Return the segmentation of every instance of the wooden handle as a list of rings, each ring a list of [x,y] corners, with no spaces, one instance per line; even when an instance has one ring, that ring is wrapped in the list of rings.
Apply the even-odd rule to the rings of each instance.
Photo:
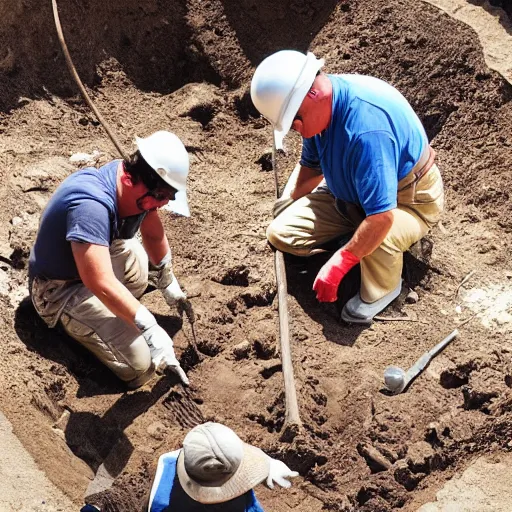
[[[290,430],[296,431],[301,424],[297,399],[291,353],[290,344],[287,299],[287,289],[286,272],[283,254],[279,251],[275,251],[275,271],[277,280],[279,323],[280,347],[285,395],[285,421],[283,433],[291,434]]]

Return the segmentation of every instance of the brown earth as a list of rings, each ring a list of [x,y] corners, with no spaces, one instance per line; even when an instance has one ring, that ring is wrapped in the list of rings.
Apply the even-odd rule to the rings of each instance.
[[[79,504],[100,463],[119,476],[114,489],[129,504],[145,496],[158,454],[178,447],[189,427],[205,419],[226,423],[248,441],[287,463],[302,474],[291,491],[271,491],[261,486],[257,493],[267,511],[359,510],[364,511],[413,510],[432,497],[444,481],[483,452],[511,451],[512,415],[511,328],[506,309],[497,316],[488,316],[489,306],[461,329],[461,335],[404,394],[392,398],[382,391],[382,372],[391,363],[405,368],[473,313],[469,287],[484,289],[503,299],[512,288],[510,175],[512,140],[512,85],[486,67],[476,33],[429,5],[411,0],[336,1],[202,0],[60,1],[61,19],[75,63],[97,104],[127,146],[133,149],[133,137],[161,129],[175,130],[191,153],[190,195],[192,216],[189,220],[163,214],[173,249],[176,273],[190,294],[196,312],[201,362],[187,350],[191,327],[152,290],[143,299],[172,337],[193,385],[188,392],[166,377],[130,393],[103,367],[65,335],[45,328],[26,299],[26,266],[40,211],[57,184],[75,168],[68,160],[73,153],[100,151],[98,165],[117,156],[106,135],[76,93],[57,42],[49,2],[14,0],[0,7],[0,80],[0,301],[3,341],[0,347],[0,407],[11,422],[17,435],[55,484]],[[274,181],[269,162],[270,130],[251,105],[247,88],[254,65],[270,52],[287,47],[310,49],[327,59],[326,71],[371,74],[391,82],[403,92],[422,119],[438,155],[447,190],[447,207],[442,224],[423,245],[434,249],[429,260],[408,255],[404,278],[420,299],[415,305],[399,300],[387,315],[407,315],[415,321],[377,322],[366,331],[338,322],[340,308],[357,283],[347,282],[338,305],[319,305],[309,289],[324,258],[288,259],[290,326],[303,431],[291,441],[280,441],[284,415],[284,396],[277,344],[277,312],[272,253],[264,238],[274,196]],[[282,182],[299,154],[300,140],[292,135],[279,165]],[[463,278],[474,269],[471,279],[456,293]]]

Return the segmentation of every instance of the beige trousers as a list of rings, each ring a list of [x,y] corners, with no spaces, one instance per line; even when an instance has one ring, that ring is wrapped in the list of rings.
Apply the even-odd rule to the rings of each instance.
[[[435,225],[439,222],[444,203],[444,190],[441,176],[437,165],[433,164],[420,180],[414,183],[413,171],[398,183],[397,201],[399,205],[393,211],[394,220],[391,228],[381,245],[373,253],[361,259],[361,300],[370,303],[375,302],[397,288],[400,282],[403,264],[403,253],[413,244],[424,236]],[[274,219],[267,229],[267,239],[278,250],[299,256],[310,256],[324,251],[323,244],[354,232],[362,219],[356,220],[340,213],[336,207],[335,198],[323,182],[309,194],[297,200]],[[282,195],[289,198],[294,187],[300,168],[297,164]]]
[[[32,282],[31,291],[32,301],[37,312],[50,327],[54,327],[59,321],[67,333],[90,351],[104,364],[131,387],[138,387],[151,378],[154,370],[151,359],[149,348],[139,330],[116,316],[94,295],[79,281],[44,280],[36,277]],[[113,269],[116,276],[135,297],[139,298],[146,289],[148,282],[148,256],[138,240],[134,238],[129,240],[117,240],[109,247]]]

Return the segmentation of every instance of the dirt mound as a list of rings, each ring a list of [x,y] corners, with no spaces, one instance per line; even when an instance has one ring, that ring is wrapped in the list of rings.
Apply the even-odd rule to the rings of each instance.
[[[143,300],[173,339],[193,384],[185,393],[174,380],[165,378],[130,393],[93,358],[60,332],[47,330],[26,298],[26,262],[42,207],[58,183],[75,168],[68,157],[81,151],[93,156],[98,165],[117,155],[102,130],[75,93],[57,42],[49,5],[30,0],[0,7],[0,64],[1,154],[0,223],[0,307],[4,337],[0,352],[0,404],[21,439],[50,477],[79,504],[93,475],[102,463],[116,479],[116,490],[128,489],[125,503],[144,500],[158,455],[179,446],[187,430],[204,419],[227,423],[243,437],[298,470],[302,477],[290,493],[257,489],[266,510],[308,512],[320,510],[411,510],[421,497],[432,497],[438,485],[478,452],[509,448],[511,324],[506,316],[511,289],[510,133],[512,128],[512,86],[486,67],[475,33],[429,5],[408,0],[283,1],[193,1],[61,2],[60,11],[69,49],[98,106],[129,147],[134,136],[167,127],[183,138],[191,156],[190,194],[192,218],[165,217],[178,276],[190,294],[196,313],[200,361],[187,349],[191,328],[177,311],[170,311],[157,291],[148,292]],[[248,86],[253,66],[274,50],[285,47],[310,48],[327,60],[327,72],[372,74],[393,83],[409,99],[423,121],[436,150],[447,189],[448,204],[441,229],[436,229],[427,241],[433,248],[429,261],[409,256],[404,278],[420,299],[416,304],[398,303],[395,309],[413,321],[376,323],[366,331],[339,323],[340,305],[319,305],[309,289],[323,258],[287,259],[291,336],[303,431],[289,443],[280,441],[284,418],[282,375],[277,345],[277,321],[273,259],[263,234],[271,215],[274,185],[269,158],[270,130],[249,101]],[[477,316],[462,328],[462,334],[406,393],[392,398],[382,391],[382,372],[390,363],[406,367],[475,312]],[[299,154],[301,140],[292,135],[280,160],[281,183]],[[505,308],[497,315],[486,315],[497,289]],[[476,271],[459,291],[458,285],[470,270]]]

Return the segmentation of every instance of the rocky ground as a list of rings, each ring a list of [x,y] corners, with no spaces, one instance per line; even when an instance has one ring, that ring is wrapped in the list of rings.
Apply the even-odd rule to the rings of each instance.
[[[301,472],[292,491],[257,490],[266,510],[307,512],[323,510],[362,511],[414,510],[433,497],[443,483],[482,455],[509,452],[512,427],[511,319],[512,295],[510,184],[512,109],[512,85],[486,64],[478,36],[472,29],[429,4],[410,0],[338,1],[196,0],[61,1],[60,13],[70,51],[91,95],[126,147],[133,149],[133,138],[162,128],[177,132],[191,154],[190,195],[192,218],[186,219],[163,214],[173,249],[176,273],[188,291],[196,312],[200,361],[188,349],[191,327],[152,290],[143,299],[172,337],[193,385],[188,392],[166,377],[130,393],[91,356],[58,331],[47,330],[26,298],[26,264],[42,207],[59,182],[79,165],[69,157],[86,152],[97,166],[117,156],[104,131],[82,101],[69,77],[55,34],[50,2],[18,1],[0,7],[0,237],[0,305],[3,342],[0,346],[0,405],[19,438],[51,480],[79,506],[100,465],[116,477],[115,487],[127,503],[136,503],[145,496],[158,454],[178,447],[188,429],[204,419],[226,423],[243,437]],[[409,321],[381,321],[364,330],[340,323],[338,312],[352,290],[346,289],[337,305],[319,305],[309,289],[325,257],[287,261],[291,339],[303,431],[292,440],[281,440],[284,415],[283,383],[278,351],[276,290],[272,254],[264,238],[274,196],[274,179],[269,159],[271,132],[249,101],[248,86],[253,69],[268,53],[283,47],[312,50],[326,58],[327,72],[372,74],[390,82],[402,91],[421,117],[436,150],[446,186],[447,206],[441,225],[424,241],[423,251],[407,256],[404,277],[408,288],[386,315],[407,317]],[[382,371],[391,363],[407,368],[424,352],[472,316],[453,343],[404,394],[392,397],[383,392]],[[300,151],[300,138],[292,136],[278,162],[282,184]],[[502,27],[509,27],[510,6],[501,1]]]

